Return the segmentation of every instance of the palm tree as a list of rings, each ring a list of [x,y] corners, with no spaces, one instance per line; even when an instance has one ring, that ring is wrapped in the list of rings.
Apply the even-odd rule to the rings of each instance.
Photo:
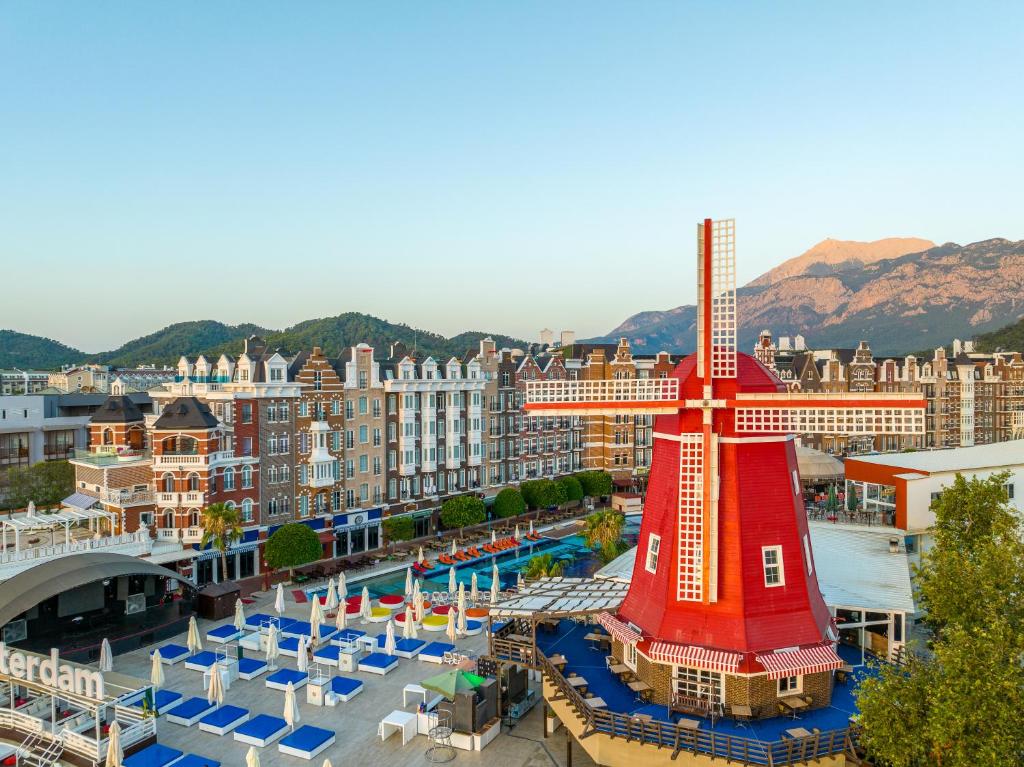
[[[589,515],[584,521],[584,527],[582,533],[588,547],[595,549],[605,549],[613,546],[617,546],[622,537],[625,521],[624,515],[614,510],[606,509]]]
[[[523,573],[524,578],[528,580],[533,580],[545,577],[560,577],[563,570],[563,563],[558,561],[549,553],[539,555],[535,556],[530,559]]]
[[[206,507],[203,511],[201,517],[203,532],[201,543],[202,548],[209,545],[220,552],[222,568],[222,580],[226,580],[227,574],[227,563],[226,552],[233,542],[242,539],[241,517],[239,509],[221,503],[214,503]]]

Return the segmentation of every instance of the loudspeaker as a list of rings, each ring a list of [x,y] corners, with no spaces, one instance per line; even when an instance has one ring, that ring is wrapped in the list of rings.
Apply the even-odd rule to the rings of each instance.
[[[469,733],[474,732],[476,700],[475,691],[456,692],[455,703],[455,717],[453,721],[453,729],[460,732]]]
[[[478,706],[478,712],[483,719],[478,723],[482,725],[498,716],[498,694],[499,688],[497,680],[492,678],[488,678],[477,688],[482,700],[482,708]]]

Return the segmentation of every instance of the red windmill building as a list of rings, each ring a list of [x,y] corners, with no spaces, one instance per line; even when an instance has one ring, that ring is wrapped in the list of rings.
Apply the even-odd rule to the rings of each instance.
[[[819,591],[798,473],[794,441],[796,434],[918,434],[924,431],[924,401],[914,394],[844,393],[840,395],[793,393],[754,357],[736,352],[735,221],[705,221],[698,226],[699,283],[697,353],[682,360],[668,379],[530,382],[526,391],[528,411],[556,415],[656,414],[652,465],[630,589],[616,616],[601,616],[614,638],[615,653],[653,688],[655,702],[713,713],[731,705],[749,705],[755,716],[777,716],[779,704],[826,706],[831,698],[832,670],[843,664],[834,650],[835,635],[831,617]]]

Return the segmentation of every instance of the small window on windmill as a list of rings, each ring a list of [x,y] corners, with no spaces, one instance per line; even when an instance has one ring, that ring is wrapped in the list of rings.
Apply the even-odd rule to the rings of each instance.
[[[660,548],[660,536],[652,534],[649,537],[645,567],[648,572],[656,573]]]

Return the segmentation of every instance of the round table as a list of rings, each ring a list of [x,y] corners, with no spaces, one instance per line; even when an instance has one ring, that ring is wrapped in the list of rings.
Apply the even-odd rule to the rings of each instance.
[[[404,595],[383,595],[378,600],[379,605],[391,609],[396,609],[405,605],[405,599]]]
[[[466,615],[468,619],[475,619],[486,618],[490,611],[486,608],[480,608],[474,607],[472,608],[467,608]]]
[[[441,632],[445,631],[447,624],[447,618],[439,615],[428,615],[423,617],[422,625],[423,629],[427,631]]]
[[[384,622],[388,620],[392,617],[392,612],[389,608],[383,607],[371,607],[369,622]]]
[[[449,612],[456,608],[451,605],[437,605],[432,608],[432,612],[436,615],[447,616]]]

